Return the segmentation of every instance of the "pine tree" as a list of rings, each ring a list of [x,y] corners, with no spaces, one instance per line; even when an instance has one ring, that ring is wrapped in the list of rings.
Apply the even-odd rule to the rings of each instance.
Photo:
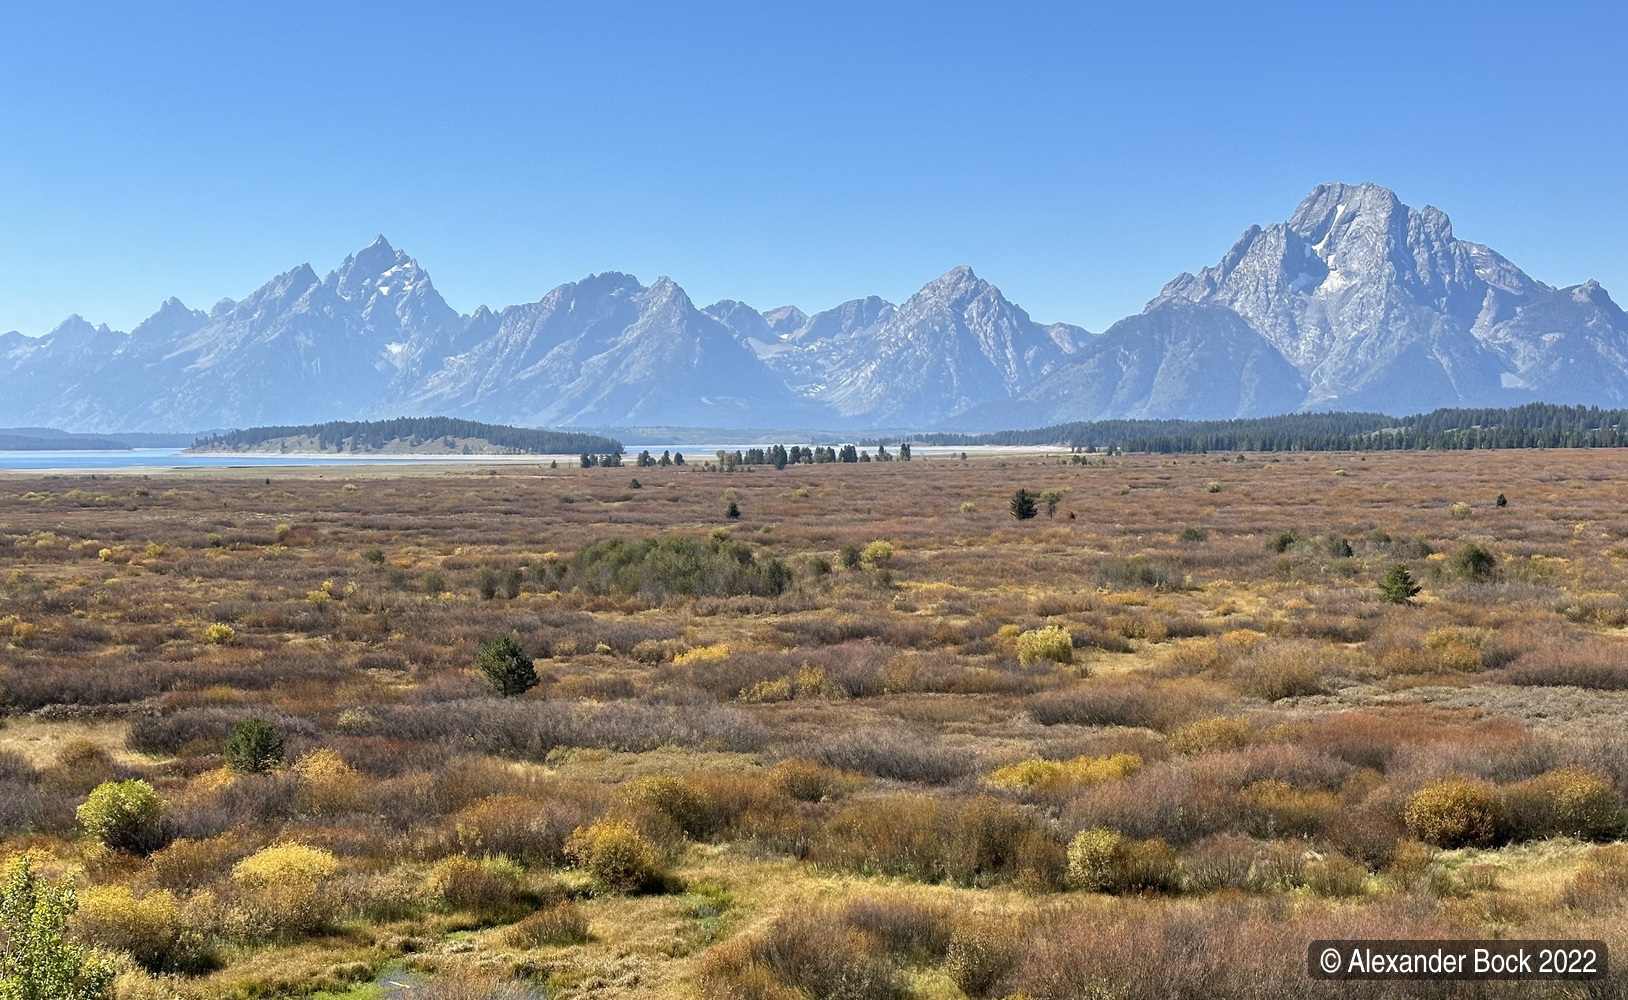
[[[536,686],[539,682],[533,662],[525,653],[517,639],[509,635],[502,635],[482,645],[476,655],[476,665],[488,682],[505,697],[518,696]]]
[[[1012,495],[1009,505],[1011,515],[1018,520],[1027,520],[1036,517],[1038,512],[1035,494],[1021,488]]]
[[[1379,585],[1382,600],[1390,603],[1407,604],[1421,589],[1415,582],[1405,565],[1398,563],[1392,565]]]
[[[732,520],[741,518],[741,513],[736,501],[730,500],[727,506],[725,514],[727,518]]]

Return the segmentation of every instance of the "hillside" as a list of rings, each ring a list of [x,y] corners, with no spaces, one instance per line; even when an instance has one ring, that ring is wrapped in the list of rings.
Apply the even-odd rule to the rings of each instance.
[[[399,455],[603,454],[622,451],[620,442],[603,436],[487,424],[451,418],[423,417],[364,422],[333,422],[301,426],[267,426],[227,432],[196,440],[189,452],[276,453],[333,453]]]

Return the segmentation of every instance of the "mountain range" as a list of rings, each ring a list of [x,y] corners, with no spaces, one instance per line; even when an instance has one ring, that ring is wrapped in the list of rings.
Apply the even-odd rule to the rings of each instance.
[[[1174,278],[1139,312],[1098,335],[1068,324],[1041,324],[966,267],[953,268],[898,305],[870,296],[810,314],[792,305],[761,311],[731,299],[698,308],[671,278],[648,285],[613,271],[554,288],[537,302],[460,314],[446,303],[418,262],[380,237],[322,277],[307,263],[275,277],[240,301],[222,300],[206,313],[171,299],[127,334],[72,316],[44,337],[0,334],[0,422],[92,432],[171,431],[429,414],[534,426],[990,430],[1113,418],[1224,418],[1331,409],[1410,413],[1446,406],[1505,406],[1534,402],[1628,405],[1628,318],[1595,281],[1558,289],[1535,279],[1489,247],[1457,239],[1443,211],[1410,208],[1383,186],[1330,183],[1316,187],[1285,222],[1249,228],[1216,265]]]

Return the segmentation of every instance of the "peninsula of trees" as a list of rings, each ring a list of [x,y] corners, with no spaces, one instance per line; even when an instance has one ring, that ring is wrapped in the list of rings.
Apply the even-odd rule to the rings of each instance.
[[[224,432],[194,441],[192,452],[248,452],[453,455],[458,454],[530,454],[619,453],[623,449],[619,441],[598,435],[496,425],[445,417],[404,417],[387,420],[360,422],[337,421],[303,426],[267,426]]]

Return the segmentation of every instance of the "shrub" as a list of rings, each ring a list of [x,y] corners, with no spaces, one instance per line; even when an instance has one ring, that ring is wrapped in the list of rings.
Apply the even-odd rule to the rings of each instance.
[[[1382,600],[1389,603],[1406,604],[1410,602],[1412,597],[1418,594],[1421,588],[1416,584],[1404,564],[1396,563],[1391,566],[1378,585]]]
[[[841,797],[859,790],[867,783],[863,775],[823,765],[813,760],[794,758],[778,762],[770,772],[769,777],[773,785],[792,798],[807,802],[817,802]]]
[[[201,637],[205,643],[219,645],[230,645],[235,641],[236,633],[232,626],[225,623],[217,622],[207,626],[202,630]]]
[[[164,807],[163,801],[150,783],[138,779],[115,782],[105,782],[97,786],[75,813],[84,828],[111,849],[144,853],[158,846],[158,822]]]
[[[758,559],[747,544],[729,539],[727,532],[715,532],[705,544],[679,535],[632,540],[614,539],[598,542],[579,551],[563,569],[563,585],[594,594],[618,593],[658,601],[672,595],[703,597],[752,596],[778,596],[793,582],[789,568],[777,558]]]
[[[1575,768],[1562,768],[1515,784],[1506,789],[1505,796],[1511,834],[1523,840],[1560,835],[1586,840],[1611,840],[1623,831],[1623,803],[1609,779],[1596,772]]]
[[[293,767],[299,781],[299,803],[304,810],[318,814],[343,812],[353,806],[358,796],[360,775],[352,768],[333,749],[319,748],[301,758]]]
[[[1194,543],[1206,541],[1209,533],[1204,529],[1196,526],[1189,525],[1184,527],[1177,533],[1177,540],[1181,542]]]
[[[1073,663],[1073,643],[1071,633],[1059,626],[1049,626],[1044,628],[1027,631],[1018,636],[1016,645],[1020,664],[1027,666],[1041,659],[1063,664]]]
[[[421,582],[422,589],[428,596],[437,596],[446,591],[445,577],[439,569],[430,569],[424,575]]]
[[[174,895],[164,890],[156,890],[138,898],[127,886],[109,885],[90,888],[80,894],[78,911],[73,917],[72,926],[77,937],[95,947],[128,954],[139,964],[151,971],[196,972],[207,965],[198,935],[187,933],[180,906]]]
[[[1340,804],[1333,794],[1321,791],[1298,789],[1281,780],[1268,779],[1248,785],[1239,795],[1251,833],[1264,838],[1312,836],[1321,831],[1324,825],[1337,814]]]
[[[488,683],[504,697],[513,697],[523,694],[540,683],[533,662],[525,653],[518,640],[511,635],[501,635],[483,644],[476,654],[476,665]]]
[[[1012,496],[1009,501],[1009,511],[1014,518],[1021,521],[1036,518],[1038,511],[1035,495],[1026,489],[1020,488]]]
[[[970,997],[986,997],[994,995],[999,983],[1015,968],[1024,953],[1025,929],[1008,919],[983,916],[958,922],[951,937],[945,959],[945,969],[958,989]]]
[[[523,888],[523,873],[517,864],[503,857],[478,859],[457,855],[445,859],[436,864],[426,880],[425,891],[433,899],[450,909],[468,912],[484,918],[509,915],[519,902]]]
[[[282,764],[285,758],[285,747],[283,738],[271,724],[259,716],[253,716],[236,724],[225,742],[224,753],[226,761],[233,770],[246,773],[259,773],[267,771]]]
[[[1268,701],[1322,694],[1325,688],[1316,665],[1302,658],[1284,655],[1264,658],[1251,665],[1240,677],[1239,686],[1242,693]]]
[[[885,568],[891,566],[895,553],[893,545],[885,540],[877,540],[871,542],[864,547],[861,556],[861,560],[864,565],[873,568]]]
[[[103,1000],[114,978],[114,969],[99,957],[88,955],[65,935],[67,922],[76,909],[76,898],[70,883],[37,875],[28,854],[13,857],[0,890],[0,995],[10,1000]]]
[[[1305,885],[1316,895],[1327,897],[1353,897],[1363,894],[1366,889],[1368,873],[1366,868],[1357,862],[1338,854],[1331,854],[1321,859],[1310,862],[1305,866],[1304,873]]]
[[[840,548],[838,554],[838,561],[844,568],[850,570],[858,568],[861,564],[862,554],[857,545],[847,544]]]
[[[1173,891],[1180,887],[1181,871],[1176,853],[1163,839],[1133,840],[1109,829],[1093,828],[1079,832],[1070,840],[1067,850],[1067,883],[1074,888],[1100,892]]]
[[[876,938],[844,923],[839,916],[829,910],[802,910],[779,917],[761,934],[734,939],[709,950],[698,965],[697,980],[704,1000],[795,1000],[804,996],[845,1000],[902,1000],[911,995],[899,970]]]
[[[1252,723],[1246,718],[1219,716],[1193,722],[1179,727],[1170,734],[1168,745],[1171,751],[1186,756],[1194,756],[1240,749],[1252,742],[1254,735]]]
[[[611,891],[632,893],[656,890],[662,887],[667,877],[665,861],[652,843],[624,820],[602,819],[587,827],[579,828],[572,833],[565,846],[566,856],[571,862],[585,870],[601,887]]]
[[[1502,838],[1504,831],[1504,805],[1496,790],[1487,784],[1458,778],[1435,781],[1421,789],[1410,798],[1404,810],[1404,821],[1414,836],[1427,843],[1446,848],[1491,846]]]
[[[1079,832],[1070,841],[1067,848],[1067,882],[1071,888],[1100,892],[1108,891],[1115,885],[1115,861],[1123,846],[1124,838],[1117,832],[1100,827]]]
[[[989,774],[988,781],[996,786],[1014,790],[1034,790],[1047,793],[1062,794],[1107,781],[1121,780],[1142,768],[1142,758],[1136,754],[1120,753],[1102,757],[1082,756],[1070,760],[1058,761],[1035,758],[999,768]]]
[[[1236,833],[1217,833],[1196,843],[1183,859],[1183,866],[1189,883],[1195,891],[1212,892],[1224,890],[1248,890],[1260,888],[1256,878],[1256,864],[1262,853],[1262,845],[1251,837]]]
[[[653,775],[631,780],[624,788],[624,800],[636,809],[642,807],[655,811],[670,820],[685,834],[694,839],[703,839],[715,832],[719,824],[704,794],[687,780],[672,775]]]
[[[1449,560],[1448,567],[1454,574],[1465,579],[1480,581],[1491,579],[1497,563],[1496,557],[1488,550],[1478,543],[1469,543],[1457,551]]]
[[[548,903],[509,928],[503,937],[510,946],[520,948],[533,948],[549,945],[566,945],[586,942],[590,937],[588,921],[574,901],[560,899]]]
[[[324,927],[334,914],[333,883],[341,871],[337,857],[326,850],[297,843],[279,843],[263,849],[238,862],[232,869],[232,881],[244,891],[239,904],[242,933],[252,937],[314,931]]]

